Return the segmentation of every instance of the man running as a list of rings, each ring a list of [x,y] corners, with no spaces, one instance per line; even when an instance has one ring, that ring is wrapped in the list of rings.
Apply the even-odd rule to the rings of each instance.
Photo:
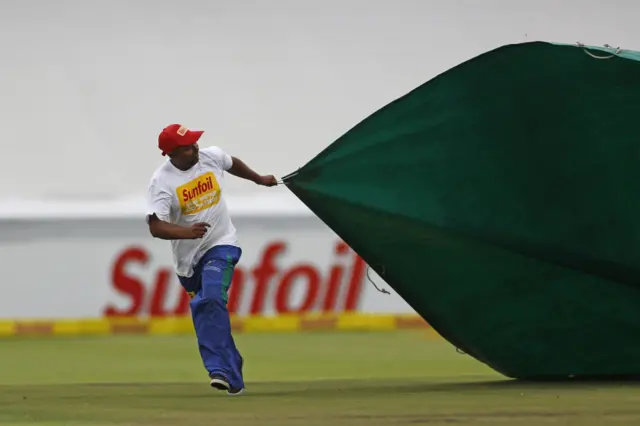
[[[172,124],[163,129],[158,138],[158,146],[162,154],[168,156],[168,160],[154,172],[148,187],[148,204],[146,218],[152,237],[171,241],[174,268],[181,284],[191,297],[190,306],[200,354],[210,379],[210,385],[233,395],[241,394],[245,386],[242,372],[243,360],[232,337],[229,314],[227,308],[228,293],[235,267],[242,254],[222,191],[222,184],[225,172],[263,186],[274,186],[278,183],[273,175],[259,175],[238,158],[231,156],[216,146],[199,149],[198,142],[204,132],[191,130],[180,124]]]

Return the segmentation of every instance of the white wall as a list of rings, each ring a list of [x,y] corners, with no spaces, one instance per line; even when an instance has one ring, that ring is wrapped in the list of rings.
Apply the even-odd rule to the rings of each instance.
[[[364,117],[427,80],[470,57],[503,44],[531,40],[609,44],[631,49],[640,48],[638,19],[640,3],[627,0],[552,1],[372,0],[226,0],[155,0],[1,0],[0,5],[0,115],[2,162],[0,169],[0,196],[21,198],[64,197],[101,198],[108,197],[143,196],[150,173],[163,159],[156,149],[156,136],[163,125],[176,121],[207,130],[210,141],[243,158],[261,172],[282,175],[295,170]],[[258,190],[254,185],[233,180],[228,187],[236,194]],[[287,193],[283,187],[273,191]]]

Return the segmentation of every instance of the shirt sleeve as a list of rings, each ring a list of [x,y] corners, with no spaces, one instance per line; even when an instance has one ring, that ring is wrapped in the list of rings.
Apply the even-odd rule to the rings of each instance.
[[[149,186],[148,190],[147,201],[146,222],[149,223],[149,217],[155,214],[160,219],[164,221],[169,221],[171,212],[172,196],[168,191],[163,188],[156,182],[152,182]]]
[[[222,149],[216,146],[212,146],[200,150],[205,152],[222,170],[227,171],[232,167],[233,163],[232,157]]]

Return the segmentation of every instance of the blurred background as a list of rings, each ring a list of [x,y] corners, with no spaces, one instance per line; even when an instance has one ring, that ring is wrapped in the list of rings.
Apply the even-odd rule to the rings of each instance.
[[[151,238],[144,222],[145,194],[151,174],[164,160],[157,148],[157,135],[166,124],[179,123],[206,131],[202,145],[217,145],[244,160],[258,172],[280,177],[296,170],[369,114],[455,65],[501,45],[537,40],[639,49],[637,20],[640,4],[629,1],[492,1],[367,0],[177,1],[160,0],[3,0],[0,4],[0,119],[4,160],[0,169],[0,262],[4,273],[0,285],[0,318],[7,320],[93,319],[117,316],[150,317],[187,316],[183,295],[172,273],[170,245]],[[225,183],[225,192],[245,251],[233,283],[232,312],[235,316],[354,312],[380,314],[414,314],[413,310],[374,273],[372,279],[392,294],[382,294],[367,280],[366,265],[284,187],[264,188],[230,177]],[[326,297],[331,284],[341,289],[336,300]],[[265,264],[273,265],[273,273],[261,273]]]
[[[638,391],[624,385],[607,388],[504,384],[505,377],[438,337],[394,289],[389,286],[283,186],[265,188],[228,176],[223,187],[244,251],[233,280],[229,302],[235,339],[247,363],[244,369],[251,399],[215,400],[199,356],[186,295],[173,274],[170,242],[151,238],[144,220],[147,185],[154,170],[166,160],[157,149],[157,136],[164,126],[175,122],[206,131],[201,146],[217,145],[263,174],[285,175],[295,171],[367,116],[443,72],[475,56],[507,44],[540,41],[640,49],[639,3],[631,0],[181,0],[0,0],[0,269],[0,425],[209,425],[217,421],[231,426],[278,425],[501,424],[532,426],[542,424],[639,424]],[[287,332],[313,329],[324,333]]]

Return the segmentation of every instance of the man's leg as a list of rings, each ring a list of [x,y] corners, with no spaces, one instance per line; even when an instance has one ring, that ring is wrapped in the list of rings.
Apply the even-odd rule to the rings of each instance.
[[[228,291],[233,275],[234,269],[241,255],[241,251],[238,247],[222,246],[214,248],[208,252],[202,265],[201,274],[201,289],[192,300],[190,304],[200,352],[205,367],[209,373],[212,386],[222,389],[234,391],[244,388],[244,383],[241,370],[241,358],[231,334],[231,325],[227,307]]]

